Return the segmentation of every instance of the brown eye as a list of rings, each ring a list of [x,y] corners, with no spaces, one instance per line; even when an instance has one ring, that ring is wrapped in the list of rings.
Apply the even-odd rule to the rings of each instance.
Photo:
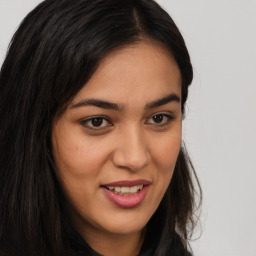
[[[105,117],[97,116],[98,117],[94,117],[84,120],[81,122],[82,126],[86,128],[98,130],[103,129],[111,125],[111,124]]]
[[[103,122],[103,118],[94,118],[90,120],[92,121],[91,122],[92,126],[96,127],[100,127],[101,126]]]
[[[164,117],[162,114],[159,114],[152,117],[152,118],[155,123],[161,123],[163,121]]]
[[[175,118],[171,115],[163,113],[159,113],[161,114],[156,114],[150,117],[147,122],[149,124],[157,125],[161,126],[169,124],[170,121],[174,119]]]

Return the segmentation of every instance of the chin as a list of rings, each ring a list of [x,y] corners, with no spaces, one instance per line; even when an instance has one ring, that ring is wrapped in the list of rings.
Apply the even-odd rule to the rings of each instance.
[[[123,214],[123,216],[119,216],[119,218],[115,217],[111,220],[103,222],[105,223],[100,228],[110,234],[110,233],[113,234],[126,235],[141,232],[144,228],[149,220],[149,218],[145,218],[146,214],[143,216],[144,215],[139,216],[139,214],[134,214],[129,216],[129,214],[125,213],[127,214]]]

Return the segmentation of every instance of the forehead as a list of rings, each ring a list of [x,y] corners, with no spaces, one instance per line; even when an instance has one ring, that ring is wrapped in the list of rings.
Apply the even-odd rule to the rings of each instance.
[[[141,101],[146,100],[151,101],[155,99],[171,93],[181,94],[181,78],[180,71],[176,62],[170,52],[165,49],[161,44],[151,41],[142,41],[124,47],[114,51],[107,55],[101,62],[98,68],[92,77],[78,93],[74,98],[73,103],[80,100],[91,97],[115,101],[115,102],[124,101],[128,102],[129,100],[136,99]]]

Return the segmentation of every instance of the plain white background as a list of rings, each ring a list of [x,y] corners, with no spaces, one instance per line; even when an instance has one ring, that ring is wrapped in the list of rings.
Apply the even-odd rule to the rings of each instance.
[[[187,108],[187,116],[184,123],[183,136],[201,182],[204,194],[204,198],[201,219],[201,238],[191,243],[195,256],[256,256],[256,0],[192,0],[159,0],[158,2],[168,11],[182,32],[188,47],[194,67],[195,77],[190,89],[190,93]],[[11,37],[18,25],[28,12],[41,1],[35,0],[0,0],[0,64],[3,60]],[[200,231],[199,226],[195,239]]]

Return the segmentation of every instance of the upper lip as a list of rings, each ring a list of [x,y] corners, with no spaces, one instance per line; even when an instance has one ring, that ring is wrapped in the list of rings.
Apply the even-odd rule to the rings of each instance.
[[[114,186],[118,186],[122,187],[123,186],[130,187],[138,185],[150,185],[152,182],[148,180],[143,179],[140,179],[136,180],[122,180],[109,183],[100,185],[105,187]]]

